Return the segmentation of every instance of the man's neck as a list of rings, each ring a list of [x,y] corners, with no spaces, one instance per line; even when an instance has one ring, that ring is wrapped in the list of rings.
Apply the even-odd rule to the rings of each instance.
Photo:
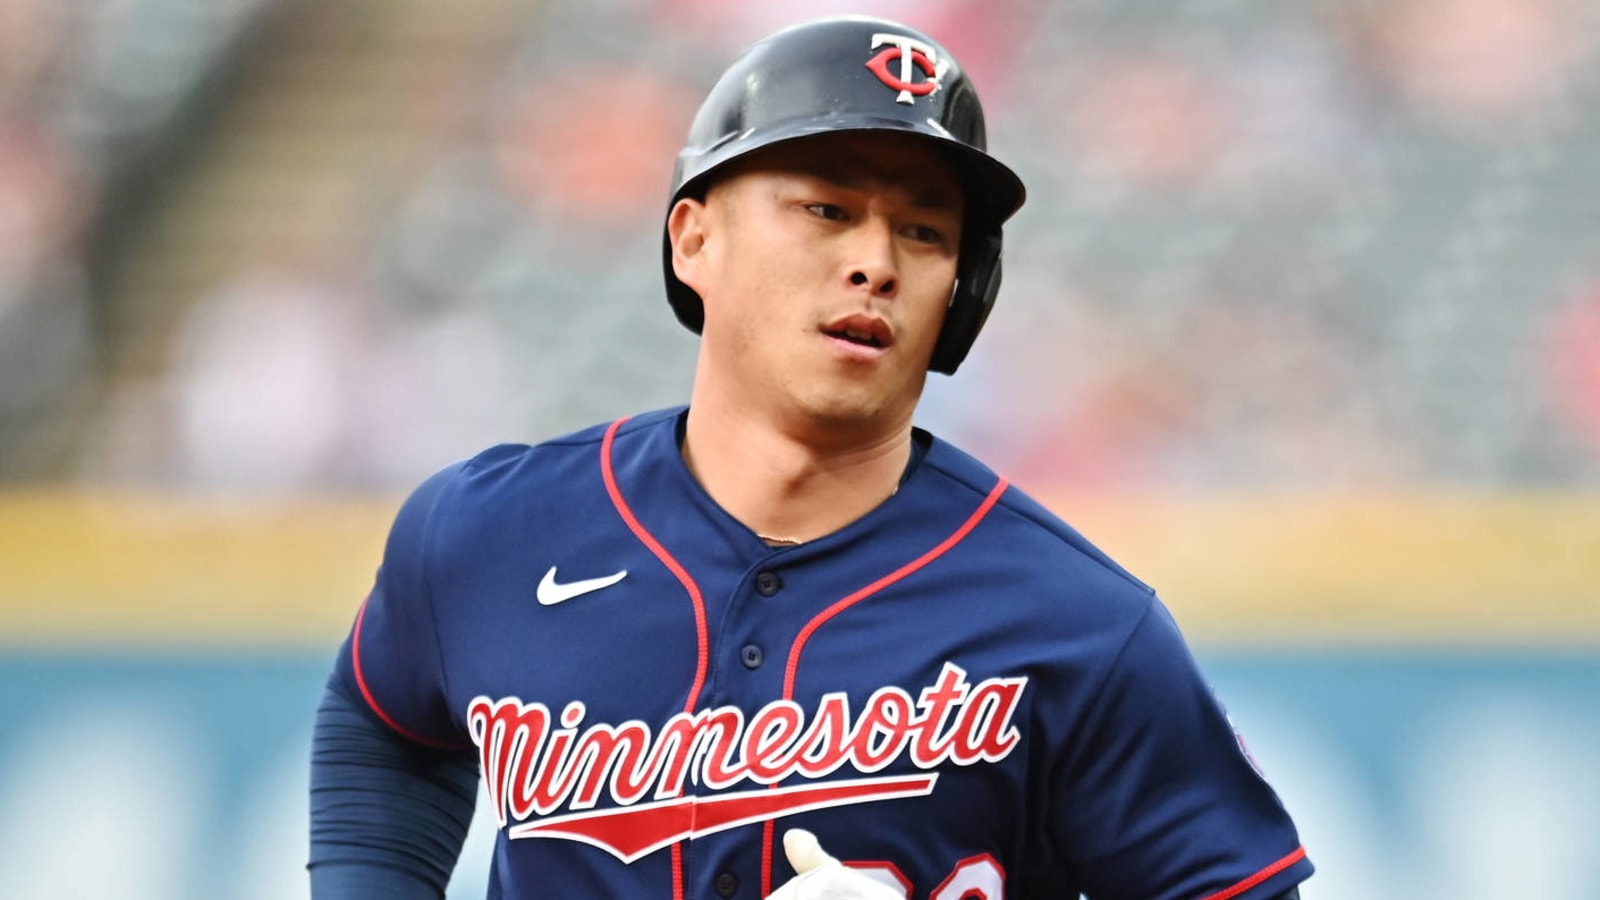
[[[816,433],[800,433],[769,420],[727,414],[715,408],[691,405],[686,423],[683,455],[691,472],[715,502],[774,546],[804,542],[832,533],[871,511],[896,491],[912,452],[910,422],[882,433],[821,440]]]

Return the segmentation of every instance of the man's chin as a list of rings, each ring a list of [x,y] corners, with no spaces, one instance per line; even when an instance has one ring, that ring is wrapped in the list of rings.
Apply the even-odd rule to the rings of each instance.
[[[850,385],[820,390],[803,397],[796,398],[798,411],[818,428],[841,434],[871,433],[893,425],[900,419],[910,417],[899,414],[915,405],[915,397],[910,398],[908,402],[861,385]]]

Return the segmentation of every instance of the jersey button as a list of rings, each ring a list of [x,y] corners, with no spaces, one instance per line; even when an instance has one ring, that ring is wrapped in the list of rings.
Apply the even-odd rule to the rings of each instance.
[[[764,652],[758,645],[750,644],[743,647],[741,651],[741,660],[746,668],[753,670],[759,667],[762,663],[764,659]]]
[[[723,872],[714,879],[714,889],[718,896],[724,898],[731,898],[737,893],[739,886],[739,879],[730,872]]]
[[[756,576],[755,587],[758,593],[765,597],[770,597],[778,593],[782,586],[782,581],[776,573],[769,571],[763,571]]]

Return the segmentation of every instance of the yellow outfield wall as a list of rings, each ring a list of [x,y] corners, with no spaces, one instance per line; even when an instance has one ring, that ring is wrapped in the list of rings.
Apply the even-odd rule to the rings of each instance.
[[[1041,491],[1046,503],[1162,594],[1192,639],[1223,644],[1548,644],[1600,648],[1600,493],[1112,494]],[[225,500],[169,494],[29,489],[0,493],[0,642],[13,645],[324,645],[341,638],[370,583],[398,497]]]

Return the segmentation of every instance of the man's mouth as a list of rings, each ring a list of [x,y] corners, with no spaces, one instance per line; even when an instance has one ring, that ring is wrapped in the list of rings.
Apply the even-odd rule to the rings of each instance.
[[[881,349],[889,347],[893,342],[892,330],[886,321],[875,316],[863,314],[851,314],[826,324],[820,330],[829,337],[864,348]]]
[[[868,331],[852,328],[846,328],[824,331],[827,335],[859,345],[876,348],[880,348],[884,346],[883,342],[876,336]]]

